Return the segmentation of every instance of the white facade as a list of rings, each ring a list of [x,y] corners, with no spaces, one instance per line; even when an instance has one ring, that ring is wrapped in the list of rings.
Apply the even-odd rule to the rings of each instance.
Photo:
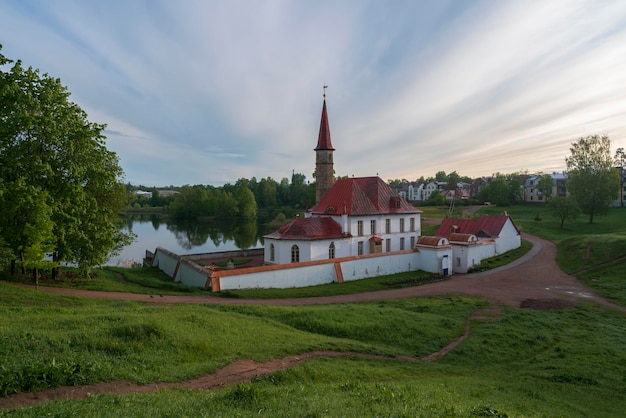
[[[433,193],[442,191],[447,183],[445,182],[433,181],[424,186],[423,193],[423,199],[421,200],[428,200],[432,194]]]
[[[412,214],[385,214],[365,216],[354,216],[342,215],[329,217],[341,226],[343,237],[331,239],[277,239],[266,237],[264,241],[265,252],[264,259],[265,264],[283,264],[287,263],[313,261],[352,256],[408,250],[414,247],[421,232],[421,218],[419,213]]]
[[[498,255],[520,247],[521,245],[521,236],[517,229],[509,218],[504,225],[498,237],[493,240],[495,244],[495,254],[493,255]]]

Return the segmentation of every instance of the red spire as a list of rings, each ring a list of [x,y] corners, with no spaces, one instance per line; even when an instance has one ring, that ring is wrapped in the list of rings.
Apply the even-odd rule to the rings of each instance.
[[[334,150],[332,145],[330,132],[327,113],[325,99],[324,99],[319,132],[317,147],[313,150]]]

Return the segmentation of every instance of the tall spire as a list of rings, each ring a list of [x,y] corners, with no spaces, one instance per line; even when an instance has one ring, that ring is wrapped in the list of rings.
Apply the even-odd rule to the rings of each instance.
[[[326,91],[327,85],[324,85],[324,91],[323,98],[324,96],[323,105],[319,133],[317,145],[315,150],[334,150],[332,145],[329,125],[327,113],[326,102]]]
[[[316,203],[319,203],[326,194],[332,187],[334,183],[334,172],[333,153],[334,149],[332,145],[326,105],[326,85],[324,85],[323,106],[317,145],[315,149],[316,155],[316,167],[315,171],[316,185]]]

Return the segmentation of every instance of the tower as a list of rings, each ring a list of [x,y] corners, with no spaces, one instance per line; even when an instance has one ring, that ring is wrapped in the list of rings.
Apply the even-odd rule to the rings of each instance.
[[[334,172],[333,153],[334,149],[332,145],[330,132],[327,113],[325,97],[326,97],[325,90],[328,86],[324,86],[324,99],[317,145],[315,149],[316,155],[316,166],[315,170],[316,186],[316,204],[320,202],[325,195],[331,188],[334,182]]]

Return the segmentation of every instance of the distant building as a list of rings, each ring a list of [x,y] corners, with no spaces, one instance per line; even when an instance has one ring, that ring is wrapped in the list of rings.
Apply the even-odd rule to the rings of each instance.
[[[177,194],[179,194],[179,192],[174,190],[158,189],[160,190],[157,190],[158,195],[162,197],[168,197],[173,196]]]
[[[545,203],[546,199],[541,190],[537,188],[539,181],[542,175],[532,175],[527,178],[524,183],[524,201],[531,203]],[[566,184],[567,176],[566,172],[554,172],[548,175],[550,175],[552,179],[552,191],[551,196],[559,196],[563,197],[568,196]]]

